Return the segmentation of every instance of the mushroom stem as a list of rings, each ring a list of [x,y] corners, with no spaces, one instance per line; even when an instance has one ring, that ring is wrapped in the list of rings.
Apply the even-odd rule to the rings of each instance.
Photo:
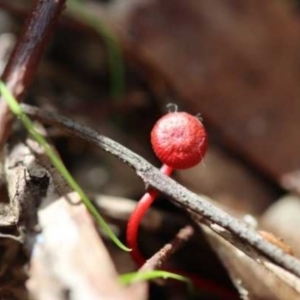
[[[156,190],[150,189],[147,193],[146,192],[137,204],[128,221],[127,226],[127,230],[126,235],[128,247],[132,249],[131,254],[132,257],[139,267],[143,265],[146,260],[140,252],[138,248],[137,238],[139,226],[142,219],[148,209],[157,197],[158,193]],[[170,176],[174,169],[164,164],[160,170],[164,175]]]

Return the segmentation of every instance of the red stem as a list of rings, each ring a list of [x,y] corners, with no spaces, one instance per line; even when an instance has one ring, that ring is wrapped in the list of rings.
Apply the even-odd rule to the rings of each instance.
[[[137,264],[140,268],[146,261],[146,260],[139,250],[138,247],[137,238],[139,226],[143,217],[151,205],[155,200],[158,195],[158,191],[152,189],[145,193],[137,204],[134,210],[131,215],[127,224],[127,230],[126,234],[127,242],[128,247],[133,250],[130,252],[133,259]],[[180,270],[180,271],[172,269],[164,269],[166,270],[180,274],[190,279],[193,283],[193,285],[199,287],[199,288],[212,293],[221,297],[226,297],[226,299],[230,299],[235,300],[239,299],[234,293],[218,285],[213,282],[196,276]],[[169,177],[173,171],[172,168],[164,164],[161,168],[161,172]]]
[[[146,259],[143,257],[138,248],[137,238],[139,226],[142,219],[148,209],[154,201],[158,195],[158,191],[152,189],[145,193],[144,195],[137,204],[134,210],[131,215],[127,224],[127,243],[128,247],[132,249],[131,254],[132,257],[139,267],[145,263]],[[170,176],[173,170],[172,168],[164,164],[161,168],[161,172],[166,175]]]

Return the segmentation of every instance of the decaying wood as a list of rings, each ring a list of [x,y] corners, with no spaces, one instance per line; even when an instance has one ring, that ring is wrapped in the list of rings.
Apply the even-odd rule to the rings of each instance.
[[[5,176],[7,183],[10,201],[10,203],[6,206],[3,204],[6,214],[1,211],[0,227],[18,225],[20,229],[22,227],[32,231],[37,222],[36,215],[36,209],[41,203],[42,199],[46,198],[51,179],[49,174],[37,161],[28,146],[23,143],[18,143],[8,147],[5,152]]]

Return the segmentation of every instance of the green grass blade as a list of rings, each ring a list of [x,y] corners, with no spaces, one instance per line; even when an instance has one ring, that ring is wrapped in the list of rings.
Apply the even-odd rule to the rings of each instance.
[[[173,273],[161,270],[152,270],[154,271],[136,272],[128,273],[124,274],[119,277],[119,280],[121,284],[126,285],[134,283],[141,281],[157,279],[161,278],[164,279],[172,279],[184,282],[187,284],[190,291],[192,290],[192,285],[191,281],[187,278],[183,276]]]
[[[111,96],[115,98],[124,95],[125,85],[125,69],[123,59],[122,51],[118,40],[112,32],[108,28],[100,19],[93,15],[85,8],[84,4],[80,1],[72,0],[68,0],[67,4],[68,12],[76,19],[82,22],[92,28],[101,36],[106,47],[108,62],[110,70],[111,90]]]
[[[18,102],[7,88],[4,83],[0,80],[0,92],[13,113],[21,120],[24,126],[36,141],[44,148],[45,152],[53,164],[61,174],[68,183],[72,189],[76,191],[79,195],[83,203],[99,225],[106,233],[115,244],[122,249],[126,251],[131,251],[131,249],[127,248],[117,237],[105,221],[98,212],[95,207],[73,177],[66,168],[61,160],[55,153],[44,137],[38,133],[35,129],[33,124],[29,117],[23,112]]]

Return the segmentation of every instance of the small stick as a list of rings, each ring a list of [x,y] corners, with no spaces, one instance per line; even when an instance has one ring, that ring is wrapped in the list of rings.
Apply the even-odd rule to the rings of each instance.
[[[161,267],[162,264],[176,251],[188,240],[191,238],[194,233],[194,230],[192,226],[188,225],[187,225],[179,231],[173,240],[165,245],[161,249],[145,262],[145,264],[141,267],[139,271],[147,271],[156,269]]]
[[[161,267],[164,262],[175,252],[188,240],[194,235],[194,229],[191,225],[187,225],[179,231],[173,240],[167,244],[162,247],[161,249],[145,262],[145,263],[139,270],[139,272],[144,272],[153,270]],[[186,277],[192,282],[194,286],[211,294],[220,297],[220,299],[236,300],[240,298],[233,292],[222,286],[210,280],[202,278],[191,273],[180,270],[164,268],[164,270],[179,274]]]
[[[13,95],[18,101],[22,101],[24,95],[32,81],[37,69],[40,60],[43,54],[55,25],[65,6],[66,0],[37,0],[32,12],[26,22],[22,33],[17,42],[8,62],[1,79],[6,83],[6,85]],[[6,141],[6,140],[10,133],[12,122],[14,117],[4,100],[0,97],[0,150],[1,150]]]
[[[143,217],[153,202],[154,202],[158,195],[158,191],[151,189],[146,193],[144,194],[140,200],[139,200],[128,221],[126,235],[128,247],[132,249],[130,253],[134,261],[140,266],[144,265],[145,259],[138,249],[137,240],[139,225]],[[168,176],[172,173],[173,169],[165,165],[163,165],[161,169],[162,174]]]

